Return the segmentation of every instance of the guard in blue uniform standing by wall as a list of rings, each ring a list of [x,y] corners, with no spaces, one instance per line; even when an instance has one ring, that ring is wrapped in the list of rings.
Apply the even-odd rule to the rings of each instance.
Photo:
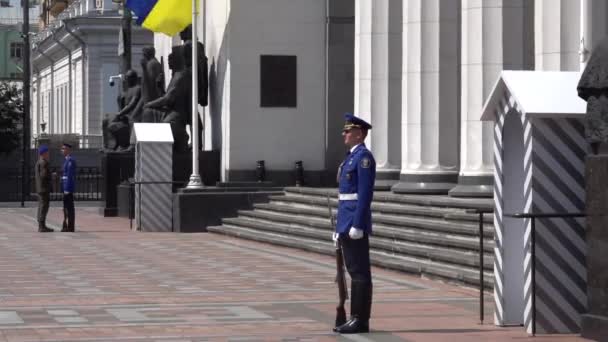
[[[338,170],[339,193],[339,203],[336,228],[333,239],[340,239],[345,264],[351,278],[351,315],[349,320],[341,326],[334,328],[334,331],[343,334],[361,333],[368,332],[372,300],[372,284],[369,247],[369,237],[372,231],[371,205],[376,172],[376,164],[372,153],[366,148],[364,141],[368,132],[372,127],[369,123],[351,114],[346,114],[344,127],[342,133],[345,145],[351,149]]]
[[[65,159],[64,158],[61,186],[63,194],[63,200],[64,220],[61,232],[75,232],[75,218],[74,195],[75,188],[76,166],[76,160],[71,156],[72,147],[69,143],[64,143],[61,149]]]

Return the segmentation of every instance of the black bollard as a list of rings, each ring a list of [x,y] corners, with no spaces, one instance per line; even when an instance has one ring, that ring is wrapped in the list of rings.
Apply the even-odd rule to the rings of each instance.
[[[265,180],[265,164],[264,160],[259,160],[258,162],[257,160],[256,173],[256,177],[258,182],[264,182]]]
[[[296,186],[300,186],[304,185],[303,161],[296,161],[295,164],[295,184]]]

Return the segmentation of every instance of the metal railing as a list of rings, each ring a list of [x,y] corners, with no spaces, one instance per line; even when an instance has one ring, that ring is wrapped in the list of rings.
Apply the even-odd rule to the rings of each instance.
[[[102,196],[101,190],[102,178],[99,168],[95,167],[80,167],[76,169],[76,176],[74,196],[74,200],[79,201],[97,201],[101,200]],[[51,172],[53,173],[52,182],[51,200],[60,200],[64,197],[61,191],[61,180],[62,172],[61,168],[51,168]]]
[[[100,201],[102,197],[101,184],[102,186],[103,177],[98,167],[77,167],[76,171],[75,182],[74,201]],[[22,197],[22,191],[23,177],[20,169],[12,169],[0,171],[0,201],[20,201]],[[61,189],[61,184],[62,168],[58,167],[50,167],[51,176],[51,187],[50,200],[55,201],[62,200],[63,196]],[[29,191],[25,196],[25,200],[31,201],[37,199],[36,192],[36,182],[34,169],[30,170],[29,187]]]
[[[536,259],[536,219],[547,218],[576,218],[585,217],[586,213],[517,213],[513,214],[503,214],[507,217],[526,219],[530,217],[531,232],[530,241],[531,265],[530,269],[531,275],[531,314],[532,336],[536,336],[536,281],[535,277]],[[483,209],[478,208],[474,209],[467,209],[465,213],[478,214],[479,234],[479,307],[480,323],[483,324],[484,310],[484,298],[483,291],[484,285],[483,262],[483,248],[484,250],[483,234],[484,214],[493,213],[493,209]]]
[[[466,212],[469,213],[478,214],[478,223],[479,245],[479,310],[480,324],[484,325],[483,324],[484,316],[484,268],[484,262],[483,258],[484,254],[484,236],[483,232],[484,220],[484,214],[493,213],[493,209],[474,208],[476,209],[467,209]]]
[[[531,254],[531,305],[531,314],[532,336],[536,336],[536,289],[535,274],[536,258],[535,249],[536,232],[535,223],[536,219],[547,218],[574,218],[585,217],[586,213],[516,213],[514,214],[505,214],[504,216],[523,219],[530,218],[531,230],[530,242]]]
[[[102,148],[103,146],[103,136],[101,135],[97,135],[89,134],[87,135],[78,135],[79,143],[81,148]]]

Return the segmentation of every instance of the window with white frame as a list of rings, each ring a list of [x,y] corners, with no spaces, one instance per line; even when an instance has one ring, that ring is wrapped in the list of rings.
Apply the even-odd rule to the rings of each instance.
[[[23,44],[24,43],[18,42],[11,42],[10,45],[10,57],[14,59],[18,59],[22,58]]]

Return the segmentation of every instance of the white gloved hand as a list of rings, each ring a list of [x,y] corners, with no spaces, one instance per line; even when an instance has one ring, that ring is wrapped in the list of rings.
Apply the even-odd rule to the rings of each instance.
[[[339,233],[335,232],[332,235],[332,239],[334,243],[334,247],[337,246],[337,242],[339,237]]]
[[[349,231],[349,237],[354,240],[361,239],[364,235],[364,234],[363,230],[353,227],[351,227]]]

